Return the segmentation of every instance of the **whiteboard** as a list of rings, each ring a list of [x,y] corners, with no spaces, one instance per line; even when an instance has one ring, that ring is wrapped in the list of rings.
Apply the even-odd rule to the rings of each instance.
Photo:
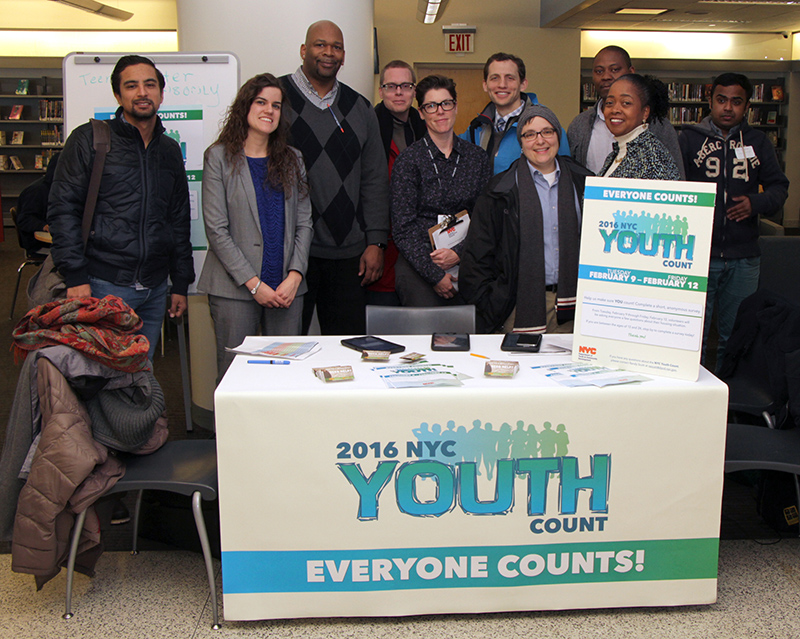
[[[200,273],[207,248],[207,242],[202,219],[202,183],[203,153],[216,139],[227,109],[232,102],[239,88],[239,60],[235,54],[228,52],[209,53],[137,53],[152,60],[165,77],[164,99],[158,111],[167,134],[177,140],[182,149],[189,187],[192,219],[191,239],[197,278]],[[76,128],[91,118],[104,119],[112,118],[118,106],[112,91],[110,76],[122,53],[70,53],[63,59],[65,138]]]

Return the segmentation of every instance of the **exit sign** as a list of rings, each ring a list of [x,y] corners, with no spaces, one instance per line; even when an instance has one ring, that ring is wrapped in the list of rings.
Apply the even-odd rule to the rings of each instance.
[[[474,53],[475,32],[469,33],[444,33],[445,43],[445,52],[450,53]]]

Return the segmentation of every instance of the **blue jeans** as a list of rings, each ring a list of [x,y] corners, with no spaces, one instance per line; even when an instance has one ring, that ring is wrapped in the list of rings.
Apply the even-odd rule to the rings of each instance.
[[[92,296],[99,299],[111,294],[120,298],[133,309],[142,321],[143,325],[139,332],[147,338],[149,342],[148,358],[152,361],[154,356],[166,310],[166,299],[168,284],[166,279],[160,284],[153,288],[144,288],[137,290],[136,286],[120,286],[107,281],[89,276]]]
[[[717,371],[720,367],[725,353],[726,344],[731,334],[740,303],[746,298],[755,293],[758,287],[760,268],[760,257],[729,259],[712,257],[710,262],[703,341],[703,357],[705,361],[706,343],[711,323],[712,314],[716,300],[717,314],[717,325],[719,338],[716,363]]]

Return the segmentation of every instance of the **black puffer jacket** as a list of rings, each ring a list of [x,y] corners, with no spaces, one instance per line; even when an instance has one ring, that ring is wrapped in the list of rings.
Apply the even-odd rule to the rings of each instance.
[[[150,144],[145,148],[138,129],[122,120],[120,108],[111,122],[111,147],[106,160],[93,222],[85,254],[82,245],[81,224],[94,156],[92,126],[88,123],[80,126],[69,136],[59,160],[48,202],[48,220],[53,238],[53,258],[68,287],[89,284],[89,275],[120,285],[131,285],[138,281],[148,288],[156,286],[171,276],[173,293],[185,295],[194,275],[190,237],[190,214],[187,181],[181,151],[176,142],[164,134],[164,129],[159,119]]]

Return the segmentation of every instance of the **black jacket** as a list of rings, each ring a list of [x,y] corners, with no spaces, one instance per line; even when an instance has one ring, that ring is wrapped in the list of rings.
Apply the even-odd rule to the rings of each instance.
[[[788,415],[795,426],[800,426],[800,306],[769,290],[759,289],[756,293],[746,298],[739,307],[731,336],[727,344],[724,361],[719,368],[718,377],[724,381],[734,378],[737,374],[742,380],[751,379],[756,380],[756,384],[771,399],[788,408]],[[783,424],[784,415],[782,407],[777,416],[778,423]],[[741,398],[731,397],[731,402]]]
[[[42,248],[49,248],[49,245],[35,239],[34,232],[42,231],[47,224],[47,207],[49,194],[58,160],[59,155],[57,154],[50,159],[45,176],[34,181],[20,193],[17,202],[17,227],[21,246],[29,253],[35,252]]]
[[[459,273],[459,289],[467,303],[476,305],[477,333],[491,333],[499,329],[516,305],[517,284],[519,261],[519,195],[516,179],[517,164],[521,161],[525,161],[524,157],[514,162],[507,170],[491,178],[483,195],[479,197],[471,214],[470,227],[461,258]],[[582,209],[585,178],[594,174],[567,156],[558,156],[558,162],[567,163],[571,171],[580,204]]]
[[[171,277],[173,293],[185,295],[194,275],[190,234],[190,213],[187,180],[181,151],[177,143],[165,134],[159,118],[151,141],[145,149],[139,130],[122,120],[120,108],[110,122],[111,146],[105,163],[91,231],[85,252],[82,245],[81,224],[94,155],[91,123],[81,125],[69,136],[59,160],[48,202],[48,220],[53,238],[52,258],[69,287],[87,284],[89,275],[123,286],[139,282],[150,289]]]

